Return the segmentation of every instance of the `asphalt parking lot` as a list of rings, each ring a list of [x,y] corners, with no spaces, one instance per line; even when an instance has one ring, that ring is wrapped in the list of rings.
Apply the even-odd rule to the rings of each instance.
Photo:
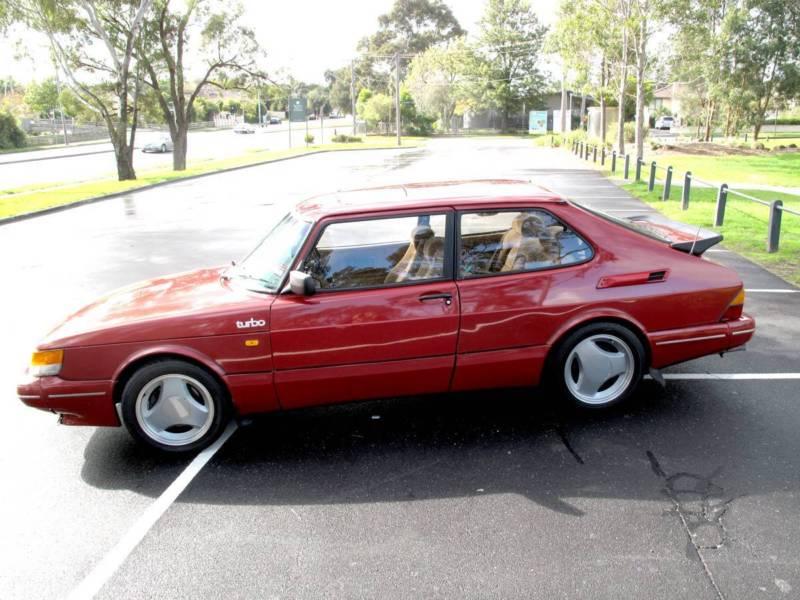
[[[521,177],[618,214],[641,212],[641,205],[565,151],[532,148],[528,141],[504,138],[433,140],[426,148],[319,155],[181,183],[0,227],[3,285],[0,357],[0,475],[5,484],[0,500],[0,598],[78,597],[97,588],[99,598],[440,598],[790,598],[800,593],[800,293],[787,283],[720,247],[708,256],[739,270],[749,291],[745,309],[758,319],[758,333],[745,352],[705,358],[669,369],[667,388],[646,380],[633,402],[600,415],[573,415],[545,395],[522,389],[436,397],[395,399],[260,417],[237,428],[184,487],[178,479],[191,460],[159,458],[135,446],[123,429],[59,428],[52,416],[23,407],[14,394],[15,380],[37,339],[66,314],[99,294],[143,278],[240,259],[288,204],[318,192],[396,182],[486,177]]]

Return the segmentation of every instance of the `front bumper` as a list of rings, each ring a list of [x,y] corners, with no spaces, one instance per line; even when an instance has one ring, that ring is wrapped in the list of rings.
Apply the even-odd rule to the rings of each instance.
[[[674,364],[712,354],[723,353],[740,347],[747,343],[754,335],[756,326],[755,319],[749,315],[745,314],[737,320],[701,326],[656,332],[649,335],[651,351],[651,365],[656,368],[661,368]]]
[[[26,375],[26,379],[17,386],[17,393],[21,401],[28,406],[57,414],[61,423],[67,425],[120,426],[120,422],[113,403],[113,381],[70,381],[55,377],[31,377]]]

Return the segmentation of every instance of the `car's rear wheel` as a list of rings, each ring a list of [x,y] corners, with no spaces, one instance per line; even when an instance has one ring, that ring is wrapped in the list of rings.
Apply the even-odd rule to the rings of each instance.
[[[167,152],[167,148],[165,144],[162,144],[161,149],[161,153],[165,153]]]
[[[148,363],[135,372],[126,383],[123,390],[121,412],[125,426],[136,440],[159,450],[175,453],[199,450],[207,446],[221,433],[229,418],[229,405],[226,391],[220,383],[203,368],[188,362],[170,359]]]
[[[626,327],[615,323],[593,323],[571,333],[560,343],[555,356],[555,374],[559,388],[563,396],[576,406],[589,409],[601,409],[623,402],[631,396],[641,380],[646,359],[643,345],[637,336]]]

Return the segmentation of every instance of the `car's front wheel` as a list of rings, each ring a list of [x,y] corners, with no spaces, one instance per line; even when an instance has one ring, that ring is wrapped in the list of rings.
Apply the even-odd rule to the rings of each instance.
[[[165,153],[167,152],[167,148],[165,144],[162,144],[161,149],[161,153]]]
[[[223,430],[229,418],[229,404],[226,391],[218,381],[204,369],[194,364],[180,360],[171,359],[152,362],[143,366],[132,375],[125,385],[121,397],[121,413],[125,426],[136,440],[156,449],[174,453],[196,451],[208,446]]]
[[[615,323],[592,323],[573,332],[565,338],[559,346],[555,355],[556,379],[562,395],[578,407],[592,409],[605,408],[625,401],[635,390],[641,380],[646,359],[643,345],[637,336],[628,328]]]

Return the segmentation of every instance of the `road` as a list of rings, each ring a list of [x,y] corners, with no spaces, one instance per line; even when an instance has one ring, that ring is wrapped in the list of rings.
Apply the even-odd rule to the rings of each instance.
[[[0,192],[24,186],[47,184],[63,184],[117,177],[113,148],[109,142],[30,151],[22,153],[0,154]],[[307,123],[293,123],[290,131],[289,122],[278,125],[271,125],[256,129],[255,134],[236,134],[230,129],[220,130],[190,131],[187,158],[194,162],[235,156],[254,150],[275,150],[303,146]],[[146,143],[160,139],[165,134],[154,131],[141,131],[136,135],[134,166],[140,172],[161,168],[172,168],[172,153],[144,153],[140,151]],[[330,142],[330,138],[337,133],[352,135],[352,120],[348,118],[308,121],[308,132],[315,136],[315,143]]]
[[[670,369],[666,390],[647,380],[632,403],[601,415],[577,416],[566,413],[551,399],[526,389],[371,402],[262,417],[236,431],[118,567],[102,572],[100,598],[324,598],[329,597],[440,598],[791,598],[800,591],[800,382],[782,377],[800,372],[800,296],[796,293],[750,292],[746,308],[758,318],[759,331],[746,352],[706,358]],[[25,408],[15,397],[14,382],[31,346],[55,321],[99,294],[140,279],[241,258],[288,205],[307,195],[334,189],[401,182],[474,177],[523,177],[594,205],[629,214],[642,206],[567,152],[533,147],[523,139],[437,139],[424,148],[320,155],[175,184],[0,227],[0,251],[5,280],[0,326],[5,343],[0,346],[0,476],[5,484],[0,501],[0,597],[53,598],[68,595],[101,562],[184,469],[189,459],[163,459],[136,448],[122,429],[61,428],[52,416]],[[797,290],[724,249],[708,256],[738,268],[750,290]],[[710,374],[735,374],[743,379],[721,379]]]

